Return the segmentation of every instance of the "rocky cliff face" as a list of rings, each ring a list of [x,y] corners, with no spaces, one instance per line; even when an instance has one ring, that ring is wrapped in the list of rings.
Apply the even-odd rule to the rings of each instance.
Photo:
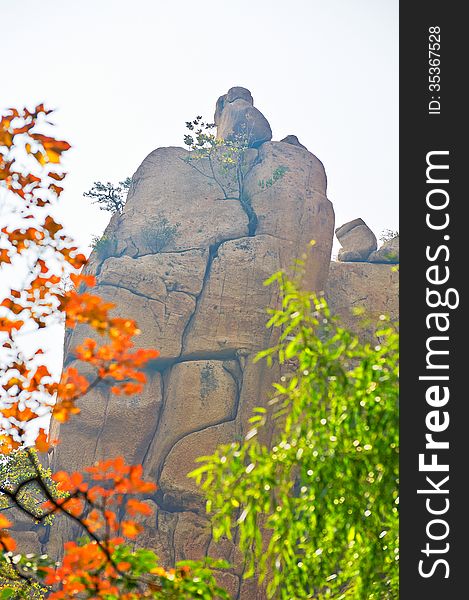
[[[151,365],[144,393],[130,398],[109,395],[106,389],[97,389],[81,401],[81,415],[52,434],[62,440],[52,460],[54,469],[76,470],[106,456],[123,455],[128,462],[143,464],[146,476],[158,482],[159,490],[150,501],[157,508],[154,520],[147,521],[143,543],[156,548],[164,562],[209,555],[227,557],[236,567],[222,577],[234,598],[255,598],[251,583],[242,581],[243,562],[230,542],[213,545],[201,495],[186,474],[193,469],[196,456],[211,453],[217,445],[242,436],[253,407],[265,403],[278,372],[251,361],[256,352],[272,343],[271,334],[265,327],[267,307],[277,304],[276,289],[261,285],[276,270],[289,267],[296,258],[306,254],[305,286],[323,291],[327,280],[334,227],[334,212],[326,194],[326,177],[322,163],[297,141],[272,142],[267,120],[252,106],[252,97],[236,87],[217,102],[217,119],[226,137],[239,126],[239,119],[246,118],[255,138],[247,151],[249,161],[244,176],[242,195],[245,204],[237,199],[224,199],[216,182],[205,174],[209,166],[202,161],[195,170],[187,161],[188,152],[181,147],[159,148],[147,156],[134,175],[123,215],[114,215],[105,233],[108,256],[93,254],[87,269],[97,275],[96,293],[116,304],[115,314],[135,319],[143,332],[138,341],[143,347],[158,347],[162,356]],[[90,333],[82,326],[69,335],[66,342],[66,364],[74,362],[73,348]],[[48,549],[57,551],[61,540],[71,533],[66,524],[53,528]],[[259,185],[271,179],[274,172],[282,172],[273,185]]]
[[[396,321],[399,316],[399,274],[397,269],[391,265],[366,262],[334,262],[330,264],[329,276],[325,292],[330,309],[341,321],[344,326],[356,332],[367,340],[373,339],[376,328],[380,315],[385,315]],[[354,309],[360,309],[364,312],[359,316],[354,314]]]

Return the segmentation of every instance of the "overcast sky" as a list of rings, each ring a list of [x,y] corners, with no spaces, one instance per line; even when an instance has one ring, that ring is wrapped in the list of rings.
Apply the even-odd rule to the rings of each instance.
[[[57,135],[73,143],[67,162],[69,172],[63,197],[63,219],[78,241],[85,246],[104,229],[109,217],[81,195],[97,180],[119,181],[132,174],[149,152],[159,146],[181,145],[185,121],[200,114],[212,119],[216,99],[230,87],[240,85],[250,88],[256,105],[266,115],[276,140],[293,133],[324,163],[328,179],[328,195],[336,210],[336,226],[361,216],[378,235],[385,228],[398,229],[398,73],[398,0],[39,0],[0,0],[2,27],[0,46],[3,60],[0,108],[43,102],[56,109]]]

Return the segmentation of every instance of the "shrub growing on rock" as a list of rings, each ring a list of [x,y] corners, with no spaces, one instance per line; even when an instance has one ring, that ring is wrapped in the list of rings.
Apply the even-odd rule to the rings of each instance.
[[[116,249],[116,244],[114,240],[104,234],[102,237],[97,236],[93,236],[90,246],[96,253],[99,259],[102,261],[109,257],[113,256]]]
[[[168,248],[173,242],[180,224],[171,225],[166,217],[161,217],[149,224],[141,231],[141,238],[147,249],[153,253],[159,253]]]

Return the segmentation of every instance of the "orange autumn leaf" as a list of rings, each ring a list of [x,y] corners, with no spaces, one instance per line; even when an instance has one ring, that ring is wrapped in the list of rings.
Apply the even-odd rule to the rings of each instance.
[[[7,249],[0,249],[0,263],[9,264],[11,263],[11,259],[9,253]]]
[[[137,535],[143,531],[143,527],[139,524],[133,521],[125,520],[121,522],[121,529],[124,536],[131,539],[135,538]]]
[[[93,509],[88,515],[84,522],[84,523],[90,532],[94,533],[105,526],[105,522],[100,512],[96,509]]]
[[[63,510],[69,514],[75,517],[81,517],[83,513],[85,505],[84,506],[84,501],[78,498],[69,498],[65,499],[62,505]]]
[[[110,510],[105,510],[104,513],[104,517],[108,526],[110,530],[115,531],[119,530],[119,526],[115,512]]]
[[[51,109],[47,109],[44,107],[44,103],[41,103],[37,105],[35,109],[35,116],[42,112],[46,115],[47,115],[53,112],[53,110]]]
[[[38,151],[35,153],[33,153],[33,155],[42,167],[43,166],[47,163],[46,157],[43,154],[42,152]]]
[[[17,386],[15,385],[21,386],[23,382],[23,380],[16,377],[11,377],[11,378],[7,380],[7,381],[3,386],[6,391],[10,390],[12,387]],[[5,414],[5,410],[9,410],[7,409],[2,409],[1,413]],[[7,418],[8,418],[13,415],[8,415]],[[5,348],[5,343],[4,346]]]
[[[49,268],[45,261],[41,259],[38,259],[37,263],[40,268],[40,272],[43,274],[47,273],[49,270]]]
[[[63,229],[63,226],[59,223],[58,223],[49,215],[45,218],[44,225],[43,224],[44,229],[48,231],[52,238],[53,237],[55,236],[57,232]]]
[[[3,129],[0,129],[0,146],[7,146],[8,148],[12,146],[13,141],[13,137],[11,133],[9,132],[7,128]]]
[[[25,321],[19,320],[15,320],[15,321],[5,318],[0,318],[0,331],[4,331],[8,333],[10,335],[13,330],[17,330],[19,329],[23,326],[24,322]]]
[[[50,162],[55,164],[60,163],[61,153],[71,148],[70,144],[64,141],[54,140],[56,139],[50,139],[52,140],[43,143],[44,149]]]
[[[0,543],[4,550],[8,552],[13,552],[16,548],[16,541],[9,535],[4,532],[0,531]]]
[[[2,306],[8,309],[16,315],[20,314],[24,309],[25,308],[21,305],[16,303],[12,300],[8,298],[5,298],[0,304],[0,306]]]
[[[0,529],[8,528],[12,526],[12,522],[6,517],[1,513],[0,514]]]
[[[40,452],[47,452],[50,448],[56,444],[56,440],[50,440],[48,435],[45,430],[41,428],[37,437],[35,441],[35,448]]]
[[[56,185],[55,184],[51,184],[49,187],[49,189],[51,189],[58,197],[63,192],[64,188]]]
[[[96,285],[96,280],[95,276],[91,275],[81,274],[77,274],[71,273],[70,278],[75,287],[77,287],[81,284],[82,284],[88,287],[92,287]]]
[[[58,395],[59,401],[72,400],[83,395],[87,392],[89,385],[88,379],[82,375],[78,371],[75,367],[68,367],[63,373],[58,388]],[[71,410],[74,407],[70,406]],[[67,404],[63,407],[66,408]]]
[[[0,409],[0,414],[7,419],[14,418],[18,421],[22,422],[26,422],[31,420],[39,416],[28,407],[22,410],[19,409],[19,403],[15,402],[12,406],[8,408]],[[14,385],[17,385],[18,380],[14,380]]]
[[[132,498],[127,501],[126,509],[127,513],[133,516],[140,514],[147,516],[153,514],[153,509],[145,503],[138,500],[134,498]]]
[[[0,453],[5,454],[9,454],[20,447],[21,443],[14,439],[11,435],[7,434],[0,434]]]
[[[83,475],[78,472],[74,472],[70,474],[65,471],[59,471],[54,474],[52,478],[57,483],[60,490],[68,492],[74,492],[78,490],[84,492],[88,490],[88,485],[83,479]]]
[[[79,269],[85,265],[87,261],[86,257],[83,253],[76,254],[76,248],[64,248],[58,251],[74,269]]]
[[[58,174],[54,172],[49,172],[48,175],[50,177],[57,181],[59,181],[63,180],[66,175],[67,174]]]
[[[45,365],[39,365],[33,374],[30,380],[30,385],[29,383],[28,391],[33,391],[39,388],[40,384],[44,383],[44,379],[49,378],[51,375],[48,369]]]
[[[71,401],[61,401],[56,404],[53,409],[52,414],[53,418],[57,421],[63,423],[69,420],[71,415],[75,415],[80,413],[80,409]]]
[[[63,152],[68,150],[72,147],[68,142],[60,140],[41,134],[31,134],[31,138],[38,142],[42,144],[48,160],[53,163],[60,163],[61,155]]]

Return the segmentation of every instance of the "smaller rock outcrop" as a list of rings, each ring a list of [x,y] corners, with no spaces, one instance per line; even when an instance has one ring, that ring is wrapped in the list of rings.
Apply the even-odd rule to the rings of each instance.
[[[303,148],[304,149],[308,149],[302,144],[301,144],[297,136],[291,134],[289,135],[288,135],[280,141],[286,143]]]
[[[253,106],[253,97],[248,89],[241,87],[233,87],[224,95],[219,98],[216,104],[216,108],[214,117],[214,121],[217,126],[217,137],[225,140],[229,140],[236,136],[246,136],[249,147],[257,148],[265,142],[272,140],[272,132],[269,124],[267,120],[259,110]]]
[[[380,315],[388,315],[394,322],[399,316],[399,273],[397,269],[385,264],[372,264],[368,262],[352,262],[348,263],[332,261],[330,265],[329,276],[325,292],[329,306],[333,314],[339,318],[343,326],[356,333],[365,341],[376,341],[375,334]],[[360,310],[361,314],[355,314],[356,309]]]
[[[360,262],[367,261],[371,253],[377,250],[377,243],[376,236],[360,217],[343,225],[335,230],[337,238],[342,247],[339,251],[338,256],[338,260],[342,262]]]
[[[382,246],[377,250],[371,253],[367,262],[376,263],[399,264],[399,235],[397,235],[392,238],[384,242]]]

